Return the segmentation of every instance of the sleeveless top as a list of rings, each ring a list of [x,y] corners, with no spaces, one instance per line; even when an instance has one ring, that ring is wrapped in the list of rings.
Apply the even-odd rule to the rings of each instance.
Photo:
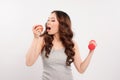
[[[41,55],[42,55],[43,68],[42,79],[43,80],[73,80],[73,78],[71,66],[66,66],[66,59],[67,57],[64,51],[65,51],[65,48],[61,48],[63,49],[55,50],[52,49],[48,58],[45,57],[45,51],[44,49]]]

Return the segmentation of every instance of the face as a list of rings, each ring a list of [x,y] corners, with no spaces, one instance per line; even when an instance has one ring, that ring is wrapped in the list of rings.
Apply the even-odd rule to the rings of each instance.
[[[48,17],[47,26],[47,30],[48,34],[55,35],[53,34],[58,34],[59,26],[59,22],[58,21],[55,13],[53,13]]]

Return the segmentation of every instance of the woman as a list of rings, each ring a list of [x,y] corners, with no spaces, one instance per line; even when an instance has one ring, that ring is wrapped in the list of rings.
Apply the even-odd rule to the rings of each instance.
[[[81,60],[80,54],[78,49],[79,49],[76,42],[72,40],[73,36],[73,33],[71,29],[71,22],[70,18],[66,12],[56,10],[50,13],[52,14],[49,17],[47,22],[46,23],[46,28],[45,32],[41,35],[40,35],[43,30],[43,27],[40,25],[36,25],[33,27],[33,31],[34,37],[32,44],[29,49],[26,56],[26,64],[27,66],[31,66],[34,64],[40,54],[42,56],[43,66],[43,73],[42,80],[73,80],[73,78],[71,70],[71,63],[75,63],[74,64],[79,73],[84,73],[89,64],[94,51],[94,49],[89,51],[88,55],[84,61]],[[90,42],[93,44],[96,46],[96,43],[94,42]]]

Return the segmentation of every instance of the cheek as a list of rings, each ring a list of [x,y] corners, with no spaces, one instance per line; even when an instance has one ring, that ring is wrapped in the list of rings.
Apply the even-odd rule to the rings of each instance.
[[[59,29],[58,24],[56,27],[57,32]]]
[[[56,25],[53,29],[54,34],[55,33],[59,31],[59,29]]]
[[[54,29],[57,33],[59,29],[59,26],[57,22],[55,25],[54,23]]]

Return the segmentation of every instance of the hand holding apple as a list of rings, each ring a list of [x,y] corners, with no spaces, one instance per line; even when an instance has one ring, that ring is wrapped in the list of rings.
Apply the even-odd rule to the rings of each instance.
[[[41,25],[37,25],[33,26],[33,30],[32,28],[34,36],[34,37],[38,38],[43,30],[43,26]]]
[[[96,47],[96,41],[94,40],[90,40],[88,47],[90,51],[94,50]]]

